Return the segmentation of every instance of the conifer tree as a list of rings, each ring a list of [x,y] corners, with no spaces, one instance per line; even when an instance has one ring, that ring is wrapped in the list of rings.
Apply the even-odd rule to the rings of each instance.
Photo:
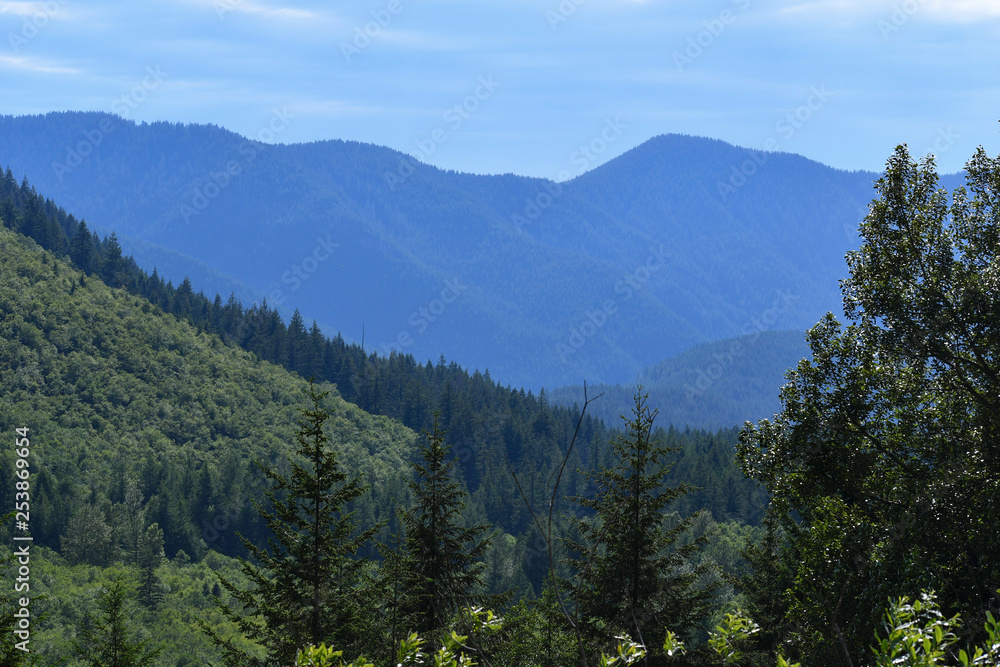
[[[425,432],[427,443],[422,449],[423,463],[413,463],[417,478],[409,483],[414,497],[414,506],[400,514],[405,531],[405,569],[410,573],[409,590],[409,610],[416,618],[416,631],[423,634],[446,627],[452,614],[473,603],[475,589],[480,584],[484,569],[483,556],[492,536],[485,536],[490,526],[483,524],[465,528],[460,517],[466,492],[454,476],[455,459],[449,457],[450,449],[444,442],[444,433],[437,424],[440,415],[436,413],[431,433]]]
[[[140,570],[140,585],[138,591],[138,597],[143,604],[151,609],[155,609],[163,599],[163,587],[155,571],[164,560],[163,537],[163,531],[156,522],[147,527],[140,543],[138,563]]]
[[[118,556],[118,545],[113,538],[113,531],[106,521],[104,512],[90,503],[85,503],[74,512],[73,516],[60,540],[62,555],[72,563],[86,563],[98,566],[105,566]]]
[[[75,266],[88,275],[93,271],[93,261],[94,249],[91,234],[85,222],[81,221],[73,238],[70,245],[70,257]]]
[[[143,494],[139,489],[137,480],[129,476],[124,501],[114,507],[118,536],[131,564],[140,567],[140,558],[142,543],[142,539],[146,529],[146,509],[143,505]]]
[[[110,236],[104,239],[102,250],[102,278],[105,283],[113,287],[117,287],[124,283],[125,276],[120,273],[124,267],[124,261],[121,247],[118,241],[116,233],[112,232]]]
[[[789,630],[787,616],[788,605],[787,592],[795,587],[795,570],[798,564],[798,558],[787,542],[786,532],[796,533],[799,529],[788,517],[780,514],[777,506],[772,506],[765,514],[763,524],[766,533],[758,544],[748,544],[742,554],[750,569],[738,578],[738,586],[747,602],[746,612],[761,628],[752,638],[750,650],[760,663],[771,665],[775,662],[783,638]]]
[[[386,657],[391,659],[401,640],[406,638],[417,625],[415,609],[409,598],[409,588],[412,581],[412,576],[409,570],[405,551],[402,547],[398,530],[393,536],[393,545],[381,543],[376,546],[383,560],[379,565],[379,574],[377,582],[380,614],[379,623],[382,630],[376,640],[381,645],[373,647],[372,657],[381,657],[378,652],[388,646],[389,653]]]
[[[606,628],[601,634],[608,637],[617,632],[626,632],[648,647],[657,646],[665,627],[679,635],[688,635],[708,612],[713,590],[698,583],[708,569],[704,566],[692,566],[691,562],[704,540],[697,540],[680,547],[678,541],[691,525],[691,519],[680,520],[665,510],[688,490],[686,486],[665,487],[664,480],[672,466],[664,459],[674,451],[651,439],[652,426],[657,411],[648,409],[645,396],[637,392],[631,419],[623,418],[628,431],[611,442],[612,466],[588,474],[597,487],[593,498],[576,498],[578,504],[594,514],[575,522],[586,544],[571,545],[576,554],[575,567],[581,575],[579,601],[583,617],[601,621]]]
[[[152,649],[149,641],[136,638],[128,626],[130,589],[123,575],[119,573],[97,600],[98,614],[86,613],[74,643],[74,650],[88,667],[143,667],[154,664],[162,648]]]
[[[243,591],[224,578],[219,580],[242,608],[242,613],[220,603],[222,612],[235,623],[244,636],[262,645],[268,653],[267,664],[292,664],[299,647],[324,643],[354,653],[364,631],[359,622],[365,603],[364,561],[353,558],[360,547],[372,537],[379,525],[358,533],[358,524],[346,506],[368,490],[358,479],[349,480],[339,463],[323,427],[331,413],[321,405],[328,392],[320,392],[311,380],[307,392],[311,407],[300,411],[296,456],[291,463],[291,475],[284,477],[271,468],[260,466],[265,476],[274,483],[266,494],[271,508],[256,506],[272,534],[265,549],[240,536],[243,544],[258,565],[241,558],[241,569],[254,587]],[[221,638],[214,629],[202,622],[201,627],[224,651],[227,666],[253,664],[231,641]]]

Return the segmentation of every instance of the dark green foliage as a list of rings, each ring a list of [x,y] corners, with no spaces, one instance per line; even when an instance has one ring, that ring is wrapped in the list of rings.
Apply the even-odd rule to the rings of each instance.
[[[553,587],[547,583],[538,599],[522,600],[505,615],[502,632],[496,637],[491,655],[497,663],[512,665],[537,665],[541,667],[560,667],[574,664],[577,659],[576,639],[556,600]]]
[[[255,521],[249,498],[259,497],[264,480],[247,462],[253,458],[276,461],[294,439],[293,405],[304,382],[239,350],[196,332],[189,325],[159,314],[143,299],[110,289],[90,277],[82,288],[77,274],[60,262],[41,263],[41,251],[30,241],[0,229],[0,427],[8,430],[25,423],[42,432],[33,463],[32,527],[36,543],[59,550],[62,538],[99,537],[81,535],[70,520],[85,503],[99,510],[105,524],[115,528],[111,547],[100,537],[101,550],[128,545],[126,555],[134,564],[136,539],[154,521],[162,530],[167,557],[183,550],[198,560],[211,548],[235,555],[243,552],[236,530],[264,545],[266,532]],[[349,450],[343,456],[352,469],[366,475],[380,467],[377,477],[389,483],[403,476],[415,436],[397,423],[366,415],[331,394],[328,407],[344,406],[335,429],[339,437],[353,431],[364,435],[359,439],[342,438]],[[377,497],[357,501],[373,524],[392,509],[381,510],[382,488]],[[0,507],[11,508],[14,497],[11,476],[0,475]],[[104,555],[72,552],[71,561],[107,562]],[[0,451],[4,466],[12,462],[9,448]],[[134,483],[132,504],[125,502],[131,479]]]
[[[413,505],[400,513],[405,532],[405,541],[402,568],[407,574],[405,607],[408,616],[417,622],[412,630],[425,634],[447,627],[453,615],[464,607],[472,606],[483,575],[483,558],[490,539],[486,534],[490,526],[481,523],[467,528],[461,516],[466,492],[455,477],[455,459],[450,457],[450,448],[444,444],[444,433],[439,429],[437,414],[431,432],[425,432],[426,444],[421,450],[422,463],[413,463],[417,478],[409,483],[413,496]]]
[[[143,505],[143,496],[136,479],[129,479],[123,502],[116,505],[113,509],[117,535],[127,559],[138,568],[143,554],[145,530],[147,525],[146,516],[146,509]]]
[[[77,508],[73,515],[66,532],[60,539],[61,553],[72,563],[85,563],[98,566],[106,566],[116,559],[119,549],[113,538],[112,530],[106,521],[104,512],[90,503],[84,503]]]
[[[246,308],[235,298],[208,300],[185,281],[175,290],[154,272],[151,277],[138,269],[130,258],[124,258],[115,282],[197,326],[274,363],[289,364],[289,354],[296,355],[296,368],[300,374],[335,383],[341,397],[372,413],[389,416],[418,431],[431,428],[433,411],[440,408],[447,442],[458,455],[462,477],[471,493],[477,492],[484,478],[501,485],[490,490],[487,520],[520,539],[529,529],[527,512],[523,510],[503,463],[505,452],[520,473],[532,475],[550,466],[557,451],[565,450],[577,413],[574,409],[554,407],[530,393],[501,387],[486,373],[464,371],[456,363],[418,364],[412,356],[393,353],[386,357],[367,353],[356,345],[349,345],[340,337],[324,338],[314,322],[307,334],[300,325],[285,326],[277,312],[265,303]],[[677,469],[697,476],[686,479],[701,489],[693,497],[720,518],[736,518],[751,522],[758,521],[761,502],[730,461],[731,443],[710,436],[706,444],[687,448]],[[178,520],[189,511],[204,512],[212,503],[190,501],[191,488],[167,469],[159,484],[169,495],[169,503],[153,503],[154,519],[164,530],[168,556],[178,549],[197,554],[200,533],[218,534],[218,513],[186,526]],[[590,465],[589,457],[609,439],[600,421],[587,417],[581,427],[580,464]],[[227,406],[220,410],[202,406],[201,414],[225,420],[224,425],[213,424],[209,429],[213,437],[244,439],[248,429],[235,427],[239,420]],[[94,266],[104,265],[117,254],[112,240],[94,241]],[[46,200],[42,209],[53,211],[52,219],[75,234],[81,225]],[[240,546],[230,530],[209,545],[235,555]],[[535,561],[527,573],[537,592],[546,574],[540,561]],[[36,195],[31,188],[15,185],[11,200],[20,206]],[[184,441],[190,432],[181,424],[165,432],[168,438]],[[232,500],[231,489],[218,489],[217,508]],[[682,444],[704,439],[703,433],[678,434]],[[738,489],[733,503],[721,502],[731,488]],[[172,422],[188,411],[184,407],[168,416]],[[144,496],[155,496],[159,487],[145,487]],[[254,531],[244,524],[241,528],[248,535]]]
[[[69,256],[74,265],[86,274],[90,274],[93,270],[93,263],[94,247],[93,240],[85,222],[81,221],[75,233],[72,237]]]
[[[710,573],[707,566],[690,567],[690,563],[705,541],[701,538],[680,547],[679,539],[690,527],[691,519],[672,521],[666,510],[687,491],[686,486],[668,487],[663,484],[671,466],[667,460],[672,451],[653,439],[652,424],[657,414],[646,406],[644,394],[635,393],[631,420],[623,417],[628,430],[611,443],[611,465],[588,475],[595,487],[594,496],[577,498],[578,505],[594,514],[577,522],[584,543],[574,545],[574,569],[579,580],[576,600],[583,618],[593,626],[593,636],[605,639],[612,634],[627,633],[648,646],[656,646],[665,627],[682,636],[692,637],[698,625],[709,613],[713,589],[702,580]]]
[[[782,391],[782,413],[744,429],[740,456],[745,472],[768,486],[785,530],[785,549],[794,553],[794,576],[787,597],[786,636],[809,665],[845,664],[865,657],[887,598],[916,597],[921,589],[937,590],[945,614],[961,613],[969,628],[981,628],[987,612],[998,613],[1000,533],[995,526],[1000,510],[1000,375],[996,366],[1000,353],[1000,294],[995,279],[1000,243],[1000,162],[979,150],[967,166],[967,186],[948,193],[939,187],[932,157],[915,164],[901,145],[892,156],[861,230],[865,243],[847,257],[851,276],[842,283],[848,326],[828,315],[808,333],[813,359],[801,362]],[[754,557],[761,578],[778,575],[760,567],[767,561]]]
[[[778,522],[783,521],[794,536],[800,528],[786,516],[778,516],[777,507],[772,505],[764,520],[764,537],[759,543],[746,545],[743,554],[747,564],[747,570],[734,577],[748,605],[744,611],[760,626],[761,631],[753,636],[748,654],[752,667],[773,667],[780,645],[790,632],[787,616],[789,603],[785,593],[795,587],[794,576],[799,563],[793,547]]]
[[[124,575],[120,573],[97,598],[96,609],[88,610],[78,630],[77,638],[74,642],[75,652],[88,667],[145,667],[154,663],[163,648],[153,648],[151,639],[138,639],[130,621],[130,603],[132,591]]]
[[[402,546],[398,527],[390,544],[379,544],[378,549],[381,559],[377,579],[373,590],[379,602],[378,608],[379,614],[377,622],[378,633],[369,632],[377,645],[367,653],[374,657],[383,657],[391,659],[399,642],[410,634],[410,629],[416,627],[420,610],[414,610],[409,598],[412,575],[408,568],[406,554]],[[389,652],[384,652],[384,646],[389,646]]]
[[[140,582],[137,593],[140,601],[148,608],[156,608],[163,600],[164,595],[162,583],[156,573],[157,568],[161,565],[164,559],[163,544],[163,532],[155,522],[147,527],[140,541],[137,563],[140,573]]]
[[[357,478],[348,480],[323,428],[331,414],[321,404],[327,393],[319,391],[311,381],[306,394],[311,406],[300,410],[301,418],[296,436],[297,446],[289,475],[282,474],[267,465],[260,468],[273,485],[266,494],[269,505],[255,504],[270,533],[267,549],[243,538],[243,543],[255,562],[241,559],[243,572],[253,587],[242,591],[224,577],[221,582],[243,608],[233,609],[220,602],[224,614],[236,623],[244,635],[266,648],[269,662],[290,665],[300,647],[324,642],[356,654],[364,629],[361,625],[362,612],[372,603],[365,594],[364,560],[355,558],[358,550],[378,531],[379,525],[361,531],[348,505],[367,491]],[[207,625],[205,629],[224,650],[232,644]]]

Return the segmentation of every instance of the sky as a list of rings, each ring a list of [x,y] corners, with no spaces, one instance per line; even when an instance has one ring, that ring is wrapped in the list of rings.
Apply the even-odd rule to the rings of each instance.
[[[995,156],[1000,152],[1000,0],[697,0],[393,0],[278,3],[271,0],[163,0],[129,3],[88,0],[0,1],[0,114],[18,115],[70,110],[108,111],[132,120],[215,124],[251,138],[283,144],[341,138],[387,146],[439,167],[477,173],[512,173],[563,180],[583,166],[590,169],[658,135],[678,133],[717,138],[741,146],[794,152],[841,169],[881,170],[896,144],[907,143],[914,154],[935,154],[941,172],[958,172],[979,145]]]

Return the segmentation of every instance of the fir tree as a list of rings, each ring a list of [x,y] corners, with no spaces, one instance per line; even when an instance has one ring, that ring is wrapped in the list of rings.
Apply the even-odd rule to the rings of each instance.
[[[651,439],[652,425],[657,413],[646,406],[646,396],[637,392],[631,419],[623,418],[628,431],[611,442],[612,467],[587,474],[597,487],[593,498],[577,498],[578,505],[594,513],[590,517],[577,520],[577,526],[590,548],[578,543],[571,546],[578,556],[574,565],[581,578],[579,601],[583,617],[598,620],[606,629],[599,633],[609,637],[609,631],[626,632],[648,647],[656,646],[665,628],[679,635],[689,635],[709,611],[712,589],[698,584],[707,571],[706,566],[692,566],[691,562],[704,540],[696,540],[684,546],[678,546],[679,539],[689,528],[691,519],[681,520],[666,512],[667,508],[687,491],[687,486],[665,487],[664,480],[672,467],[664,459],[674,451]]]
[[[163,540],[163,530],[159,528],[158,524],[154,523],[147,527],[140,543],[138,563],[140,570],[140,585],[138,591],[139,600],[148,608],[155,609],[163,599],[163,592],[162,585],[156,573],[156,569],[160,566],[164,559]]]
[[[118,287],[124,283],[125,277],[121,272],[124,267],[124,261],[121,247],[118,241],[116,233],[112,232],[110,236],[105,238],[102,249],[102,278],[105,283],[113,287]]]
[[[416,613],[408,598],[409,589],[412,579],[405,552],[401,545],[399,531],[393,534],[393,545],[381,544],[376,545],[382,557],[377,584],[379,597],[381,601],[379,622],[382,630],[378,639],[380,645],[373,647],[372,656],[391,659],[401,640],[406,638],[413,628],[417,626]],[[379,650],[389,647],[390,655],[380,656]]]
[[[450,447],[446,446],[438,422],[440,415],[436,414],[431,433],[424,432],[428,443],[422,449],[423,463],[413,463],[418,478],[410,483],[415,502],[410,509],[401,513],[405,534],[405,568],[410,573],[409,592],[409,611],[416,616],[416,631],[425,634],[447,626],[452,614],[473,603],[475,589],[480,585],[484,569],[483,556],[492,536],[485,536],[490,527],[486,524],[464,527],[460,515],[464,505],[465,490],[454,478],[455,458],[449,458]]]
[[[380,525],[359,533],[353,514],[344,510],[348,504],[368,491],[357,479],[347,480],[323,430],[331,413],[320,405],[329,392],[319,392],[311,380],[307,393],[311,408],[301,410],[295,460],[291,462],[291,475],[285,478],[273,469],[260,466],[265,476],[275,484],[266,494],[271,509],[256,505],[272,534],[265,549],[240,536],[245,547],[259,566],[241,558],[241,568],[254,587],[243,591],[221,576],[220,581],[242,607],[242,613],[220,603],[223,613],[236,623],[243,635],[261,644],[268,651],[268,664],[292,664],[299,647],[324,643],[352,653],[364,634],[359,622],[365,605],[364,576],[366,561],[353,558],[360,547],[372,537]],[[204,623],[200,625],[224,651],[228,665],[246,665],[251,660]]]
[[[777,507],[773,506],[765,513],[764,522],[765,533],[760,543],[747,545],[742,554],[749,567],[749,571],[738,578],[737,584],[748,604],[747,613],[762,629],[753,638],[751,652],[755,665],[774,665],[782,638],[790,630],[787,618],[789,603],[786,592],[795,586],[795,570],[799,560],[786,542],[785,531],[780,524],[784,522],[790,531],[797,532],[798,527],[779,512]]]
[[[118,544],[114,541],[112,529],[106,523],[104,511],[86,502],[75,511],[65,533],[61,538],[62,555],[72,563],[86,563],[98,566],[105,566],[118,555]]]
[[[139,489],[137,480],[128,477],[124,501],[114,507],[118,537],[131,563],[139,568],[142,543],[142,539],[146,529],[146,509],[143,505],[143,494]]]
[[[93,261],[94,249],[91,234],[85,222],[81,221],[74,236],[70,244],[70,257],[75,266],[86,274],[90,275],[93,270]]]
[[[149,640],[136,639],[128,626],[130,591],[123,574],[118,574],[97,600],[99,614],[86,613],[74,644],[74,651],[88,667],[141,667],[154,664],[162,649],[151,649]]]

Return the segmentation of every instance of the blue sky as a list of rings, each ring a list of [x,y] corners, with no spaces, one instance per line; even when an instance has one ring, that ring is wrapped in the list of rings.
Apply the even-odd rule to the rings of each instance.
[[[1000,150],[1000,0],[819,0],[799,3],[762,0],[461,0],[396,0],[280,3],[269,0],[164,0],[129,4],[99,0],[0,1],[0,113],[18,115],[64,110],[106,110],[134,120],[214,123],[250,137],[279,142],[349,139],[389,146],[441,167],[481,173],[513,173],[554,178],[577,172],[581,147],[588,147],[588,169],[659,134],[675,132],[718,138],[751,148],[772,145],[845,169],[880,169],[896,144],[906,142],[915,153],[936,152],[941,171],[958,171],[979,144],[995,156]]]

